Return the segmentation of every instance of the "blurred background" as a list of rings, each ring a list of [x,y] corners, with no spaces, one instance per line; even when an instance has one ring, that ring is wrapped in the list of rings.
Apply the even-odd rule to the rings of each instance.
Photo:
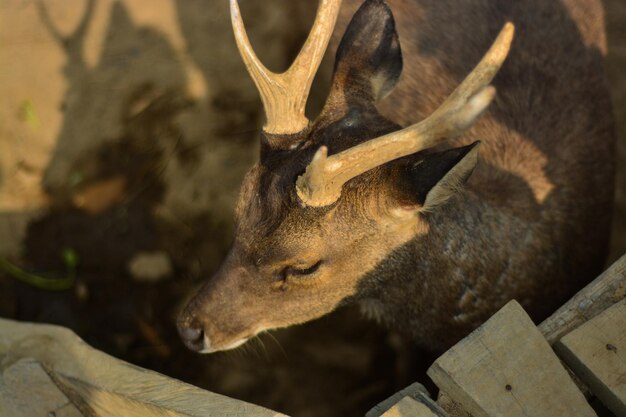
[[[315,322],[266,335],[233,352],[202,356],[187,351],[179,340],[174,325],[176,313],[190,292],[213,273],[228,249],[232,231],[232,211],[242,177],[258,156],[258,134],[264,118],[258,95],[241,62],[233,41],[227,0],[0,0],[0,316],[22,320],[53,323],[70,327],[88,343],[119,358],[216,392],[298,416],[356,416],[415,380],[420,370],[434,359],[404,343],[400,337],[363,318],[355,309],[343,309]],[[317,2],[310,0],[240,0],[242,11],[255,51],[271,70],[283,70],[298,52],[313,19]],[[610,262],[626,251],[626,3],[622,0],[606,0],[609,49],[607,65],[618,131],[618,177]],[[333,60],[328,55],[313,88],[309,106],[313,115],[323,102]]]

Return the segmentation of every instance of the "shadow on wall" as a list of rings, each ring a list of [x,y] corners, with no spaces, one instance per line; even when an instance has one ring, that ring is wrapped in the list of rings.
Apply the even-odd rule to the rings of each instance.
[[[68,36],[62,36],[54,25],[43,2],[37,2],[42,22],[59,45],[66,53],[67,61],[63,70],[68,86],[62,106],[63,122],[58,138],[56,148],[43,180],[43,187],[55,197],[61,192],[68,193],[72,187],[82,182],[91,180],[98,175],[99,166],[90,166],[86,160],[93,158],[97,148],[115,141],[128,142],[124,137],[140,123],[158,132],[159,128],[150,126],[153,122],[171,125],[179,109],[174,108],[157,115],[150,120],[142,120],[132,125],[153,101],[167,92],[175,99],[183,100],[186,81],[184,70],[176,58],[176,53],[163,35],[154,29],[137,27],[131,19],[123,3],[114,3],[101,55],[95,67],[91,68],[86,63],[84,52],[85,37],[92,19],[96,0],[88,0],[84,14],[77,28]],[[133,138],[129,140],[152,141],[146,145],[153,147],[162,147],[165,140],[157,137]],[[153,137],[155,132],[145,132]]]
[[[101,55],[93,68],[88,66],[83,55],[85,39],[98,0],[89,0],[79,24],[70,35],[64,37],[55,26],[43,2],[37,2],[42,22],[67,55],[64,71],[68,86],[63,103],[63,121],[54,152],[43,179],[43,186],[58,207],[72,205],[89,210],[93,204],[100,213],[117,205],[131,204],[131,200],[143,200],[174,242],[172,251],[190,239],[194,244],[179,252],[186,263],[192,254],[196,260],[210,258],[209,270],[218,263],[230,238],[232,210],[242,176],[256,157],[258,131],[262,116],[258,95],[241,62],[231,35],[227,3],[206,7],[206,2],[196,1],[175,2],[176,10],[189,54],[203,75],[206,92],[204,97],[192,97],[189,92],[187,72],[180,54],[162,33],[150,27],[139,27],[133,22],[123,2],[113,3]],[[303,14],[293,12],[300,6],[283,0],[281,6],[270,9],[248,2],[242,12],[251,17],[250,36],[260,42],[259,53],[271,66],[283,66],[294,48],[293,39],[302,39],[303,25],[297,17]],[[95,185],[99,191],[104,187],[111,195],[89,192]],[[290,23],[279,31],[273,28],[280,22]],[[115,179],[122,182],[116,189],[109,183]],[[206,239],[206,233],[219,233],[211,239]],[[96,202],[85,201],[95,195],[99,194]],[[200,232],[208,243],[201,243]]]

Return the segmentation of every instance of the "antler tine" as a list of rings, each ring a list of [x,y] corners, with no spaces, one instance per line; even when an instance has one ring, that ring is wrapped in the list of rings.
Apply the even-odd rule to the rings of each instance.
[[[304,114],[309,91],[314,77],[320,64],[334,28],[342,0],[321,0],[313,26],[307,39],[296,59],[287,71],[281,74],[277,74],[270,71],[262,64],[254,52],[249,42],[241,16],[237,0],[231,0],[231,17],[237,45],[248,71],[257,87],[264,105],[267,121],[264,127],[265,132],[273,134],[295,134],[305,129],[310,124]]]
[[[313,27],[303,47],[295,61],[287,71],[281,74],[277,74],[270,71],[263,65],[255,54],[249,42],[241,17],[237,0],[231,0],[231,15],[238,47],[250,74],[258,88],[266,111],[267,121],[264,130],[269,133],[280,134],[293,134],[304,130],[308,125],[309,121],[304,115],[307,97],[315,74],[320,64],[334,27],[342,0],[321,0]]]
[[[308,206],[322,207],[334,203],[340,197],[342,185],[351,179],[375,167],[433,146],[448,138],[456,137],[472,126],[477,119],[489,105],[495,96],[495,88],[488,85],[496,74],[507,57],[514,34],[514,26],[510,22],[505,25],[489,50],[476,67],[433,114],[421,122],[398,131],[365,142],[332,156],[327,157],[327,149],[324,145],[317,152],[303,175],[297,179],[296,190],[301,201]]]

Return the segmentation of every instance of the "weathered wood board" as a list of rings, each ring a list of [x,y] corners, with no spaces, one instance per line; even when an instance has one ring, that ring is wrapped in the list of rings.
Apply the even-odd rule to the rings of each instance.
[[[441,407],[431,399],[429,394],[425,387],[418,383],[414,383],[405,388],[378,404],[366,413],[365,417],[415,416],[416,417],[449,417]],[[422,410],[418,412],[409,410]]]
[[[585,322],[591,319],[622,299],[626,298],[626,255],[623,256],[591,283],[579,292],[547,319],[542,322],[538,327],[550,344],[557,342],[561,337],[567,334]]]
[[[412,398],[407,396],[393,406],[380,417],[439,417],[440,415],[436,414],[427,406],[419,402]]]
[[[449,395],[442,390],[440,390],[437,400],[437,404],[451,417],[473,417],[470,413],[465,410],[462,405],[455,401],[451,399]]]
[[[614,413],[618,416],[626,416],[626,300],[622,300],[602,313],[565,336],[555,346],[558,353],[574,371],[589,387],[594,394]]]
[[[547,342],[520,305],[515,301],[511,301],[483,325],[436,360],[427,373],[436,384],[475,417],[559,417],[566,416],[591,417],[596,415],[568,375]]]
[[[34,359],[25,358],[0,369],[0,417],[48,417],[52,416],[59,417],[84,417],[79,411],[56,385],[41,364]]]
[[[72,409],[62,410],[67,417],[75,417],[77,409],[85,417],[97,416],[102,417],[136,416],[149,417],[163,416],[174,417],[254,416],[265,417],[281,417],[285,415],[267,409],[210,392],[154,372],[131,365],[90,347],[68,329],[50,325],[26,323],[0,319],[0,389],[11,366],[27,358],[35,364],[41,364],[42,371],[32,368],[33,381],[59,388],[52,400],[56,407],[67,403],[66,398],[72,403]],[[0,416],[23,417],[38,417],[22,406],[22,411],[3,414],[0,406]],[[20,375],[29,375],[21,371]]]

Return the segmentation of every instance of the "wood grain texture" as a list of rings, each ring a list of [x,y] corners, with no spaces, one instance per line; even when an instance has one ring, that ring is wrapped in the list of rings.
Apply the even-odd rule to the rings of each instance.
[[[439,417],[430,408],[412,398],[407,396],[393,406],[380,417]]]
[[[416,414],[419,416],[450,417],[439,405],[432,400],[428,392],[424,386],[418,383],[413,383],[380,403],[367,412],[365,417],[378,417],[394,415],[403,415],[401,414],[388,414],[393,408],[395,413],[405,410],[409,410],[418,407],[409,401],[404,400],[410,399],[416,402],[420,405],[419,410],[425,407],[429,410],[430,414],[423,414],[426,412],[422,410],[422,414]],[[395,407],[403,403],[405,404],[400,407]]]
[[[24,358],[4,368],[0,365],[0,416],[7,417],[45,417],[53,415],[59,417],[85,417],[57,387],[44,368],[37,360],[30,358]]]
[[[547,342],[520,305],[515,301],[511,301],[483,325],[440,357],[427,372],[437,385],[475,417],[555,417],[568,416],[589,417],[596,416],[582,394],[576,387]]]
[[[589,387],[596,396],[614,413],[618,416],[626,416],[626,300],[622,300],[602,313],[565,336],[555,346],[556,350],[564,360]]]
[[[0,355],[3,363],[12,363],[24,358],[33,358],[45,365],[47,372],[61,390],[80,410],[86,416],[120,416],[120,410],[125,410],[126,414],[149,417],[157,416],[188,417],[239,416],[280,417],[284,415],[261,407],[213,393],[151,371],[129,364],[90,347],[70,330],[59,326],[25,323],[0,318]]]
[[[614,264],[591,283],[579,292],[547,319],[539,325],[539,329],[550,344],[554,344],[563,336],[602,312],[615,303],[626,297],[626,255],[622,255]]]
[[[450,417],[474,417],[463,408],[461,404],[451,399],[449,395],[444,392],[445,391],[440,390],[437,400],[437,404],[444,410],[448,413]]]

